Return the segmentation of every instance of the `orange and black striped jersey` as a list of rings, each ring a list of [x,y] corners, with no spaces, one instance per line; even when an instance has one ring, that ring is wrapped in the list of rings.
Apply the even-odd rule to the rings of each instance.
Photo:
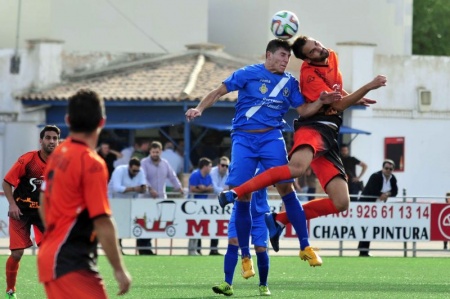
[[[332,92],[333,91],[343,91],[343,82],[341,73],[338,66],[338,58],[336,54],[333,50],[329,49],[328,65],[317,65],[303,62],[300,69],[300,90],[307,102],[314,102],[319,98],[322,91]],[[339,127],[342,122],[341,114],[329,105],[324,105],[315,115],[306,119],[299,118],[300,123],[310,123],[316,121],[326,121],[335,123]]]
[[[39,199],[40,189],[43,179],[43,175],[46,163],[40,155],[40,151],[31,151],[21,155],[8,172],[4,178],[4,181],[14,187],[13,196],[19,208],[24,215],[32,214],[36,213],[39,206]]]
[[[45,183],[44,191],[45,195],[44,208],[46,230],[40,248],[38,257],[39,279],[43,282],[51,281],[71,271],[82,269],[88,269],[96,272],[97,240],[95,236],[93,220],[97,217],[111,215],[110,205],[107,196],[108,171],[104,160],[84,143],[68,137],[61,145],[57,147],[49,158],[44,175]]]

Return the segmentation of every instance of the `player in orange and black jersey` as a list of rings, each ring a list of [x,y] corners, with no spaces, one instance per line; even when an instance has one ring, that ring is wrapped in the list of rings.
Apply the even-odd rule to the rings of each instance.
[[[35,241],[39,246],[44,228],[41,220],[38,214],[40,188],[43,178],[43,173],[46,166],[46,162],[48,157],[58,145],[60,137],[60,130],[58,127],[49,125],[44,127],[40,133],[40,150],[27,152],[18,159],[5,176],[2,185],[5,195],[9,203],[9,224],[10,246],[11,254],[6,263],[6,285],[7,298],[15,298],[15,287],[19,264],[25,248],[31,247],[33,244],[30,237],[32,224],[34,229]]]
[[[114,271],[115,277],[119,285],[119,295],[125,294],[130,287],[131,279],[123,263],[118,245],[116,230],[107,196],[108,171],[105,162],[95,151],[100,132],[105,122],[103,99],[91,90],[81,90],[69,98],[66,120],[70,129],[70,135],[55,151],[50,158],[44,176],[39,211],[46,229],[42,241],[37,258],[39,279],[44,285],[48,299],[70,298],[97,299],[107,298],[106,290],[97,268],[97,244],[100,243]]]

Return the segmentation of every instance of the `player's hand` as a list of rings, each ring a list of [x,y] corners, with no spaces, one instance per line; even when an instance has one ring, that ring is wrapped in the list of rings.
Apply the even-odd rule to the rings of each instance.
[[[320,95],[319,99],[324,105],[326,104],[330,104],[337,101],[341,100],[342,98],[341,92],[337,91],[331,92],[322,91]]]
[[[149,191],[150,194],[152,198],[157,198],[158,196],[158,194],[156,190],[153,189]]]
[[[367,98],[363,98],[357,102],[356,103],[355,105],[358,105],[368,107],[373,104],[377,103],[377,101],[376,100],[372,100]]]
[[[201,116],[202,114],[198,109],[194,108],[191,108],[187,110],[185,114],[187,120],[190,121],[197,117]]]
[[[119,293],[118,291],[117,295],[123,295],[127,293],[131,285],[131,277],[127,270],[119,270],[114,273],[116,281],[118,282],[119,288]]]
[[[387,80],[386,76],[382,75],[377,75],[369,84],[369,88],[372,90],[380,88],[378,87],[386,86],[387,84]]]
[[[16,204],[14,202],[14,205],[10,205],[9,207],[8,216],[16,220],[20,220],[20,216],[23,215],[22,213]]]

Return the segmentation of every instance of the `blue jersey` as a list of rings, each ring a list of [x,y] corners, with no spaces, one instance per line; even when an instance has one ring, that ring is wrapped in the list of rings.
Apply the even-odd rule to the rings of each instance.
[[[208,186],[212,185],[212,179],[210,175],[208,173],[204,178],[202,175],[199,169],[198,169],[193,172],[192,173],[189,179],[189,187],[192,186],[196,186],[201,185]],[[194,198],[204,198],[204,199],[208,198],[208,194],[194,194]]]
[[[238,90],[238,99],[235,107],[236,111],[232,123],[232,129],[250,130],[261,129],[269,127],[283,129],[285,122],[283,118],[290,107],[296,108],[305,102],[303,97],[299,90],[299,84],[296,78],[289,73],[277,74],[268,71],[263,64],[256,64],[247,66],[236,71],[223,82],[229,92]]]

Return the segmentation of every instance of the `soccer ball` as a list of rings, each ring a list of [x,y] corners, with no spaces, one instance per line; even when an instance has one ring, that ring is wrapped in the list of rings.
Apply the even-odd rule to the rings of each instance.
[[[298,32],[299,22],[297,17],[294,13],[289,11],[284,10],[278,12],[273,15],[271,23],[271,30],[274,36],[278,38],[286,40],[291,38]]]

